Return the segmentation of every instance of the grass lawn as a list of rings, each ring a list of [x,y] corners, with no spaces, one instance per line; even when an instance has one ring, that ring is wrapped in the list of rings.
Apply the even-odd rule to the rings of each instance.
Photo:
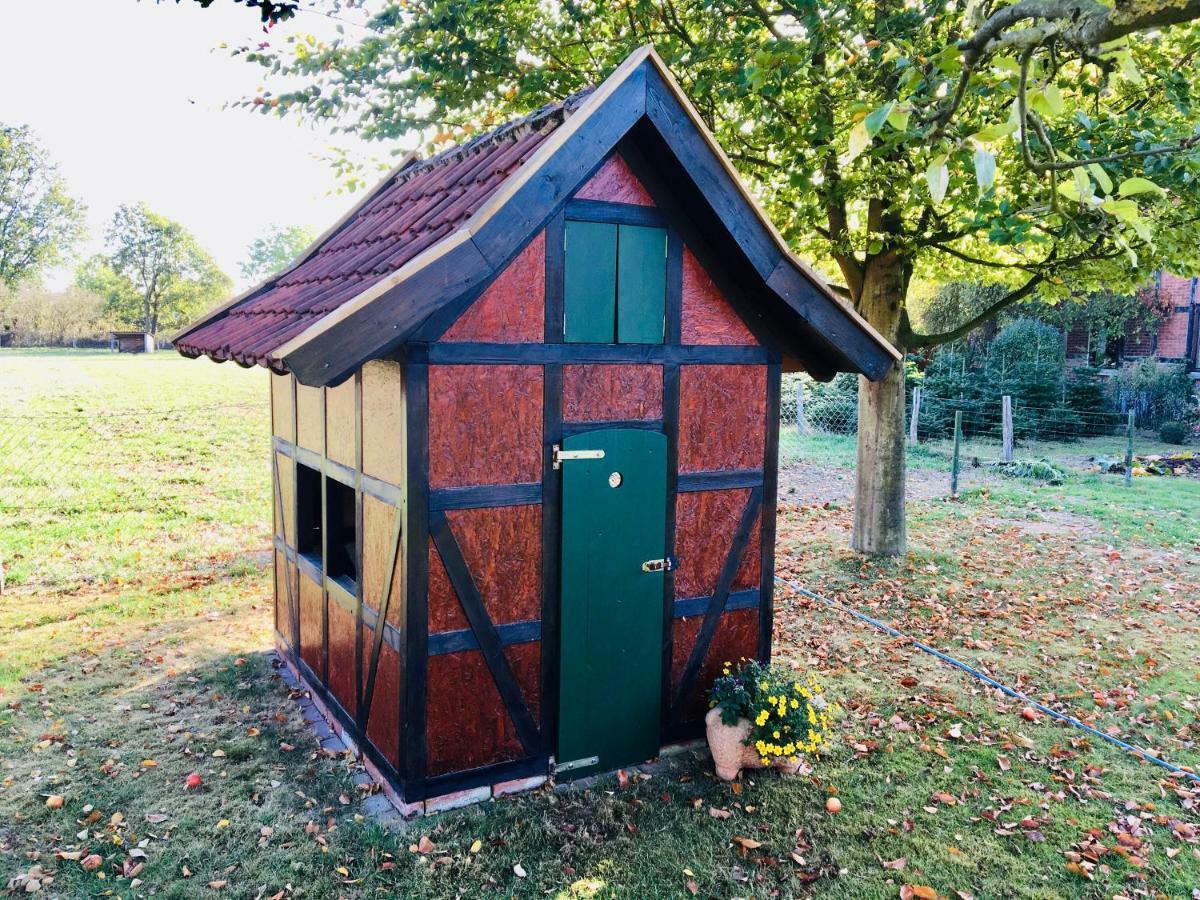
[[[0,885],[37,867],[54,878],[36,895],[59,897],[605,897],[1191,897],[1200,883],[1200,792],[1180,778],[1045,717],[1023,718],[1020,706],[942,663],[819,604],[780,592],[776,609],[776,660],[816,672],[843,708],[834,746],[804,777],[754,775],[734,785],[719,783],[703,763],[621,785],[611,776],[586,790],[546,790],[412,823],[403,834],[387,833],[363,814],[353,760],[321,752],[269,660],[269,579],[253,555],[266,544],[265,417],[205,422],[223,435],[219,479],[247,472],[243,516],[217,555],[191,509],[139,521],[127,538],[106,534],[99,518],[79,562],[89,573],[109,571],[103,557],[147,543],[145,567],[123,568],[123,579],[72,579],[68,570],[32,563],[0,608]],[[1116,477],[1085,476],[1054,487],[1009,478],[969,489],[955,503],[934,495],[910,503],[910,555],[901,561],[868,561],[845,551],[852,517],[845,503],[808,503],[794,493],[780,515],[778,562],[781,574],[868,612],[1040,699],[1178,763],[1200,768],[1200,482],[1144,478],[1129,492]],[[191,406],[265,402],[263,374],[183,360],[60,354],[0,355],[0,378],[26,383],[25,410],[132,400],[127,385],[152,370],[162,388],[136,401]],[[19,541],[43,554],[83,536],[73,518],[60,537],[33,520]],[[833,452],[807,465],[845,468]],[[71,402],[55,396],[58,384],[76,384]],[[832,793],[843,802],[837,816],[823,810]],[[179,538],[157,541],[164,525]]]

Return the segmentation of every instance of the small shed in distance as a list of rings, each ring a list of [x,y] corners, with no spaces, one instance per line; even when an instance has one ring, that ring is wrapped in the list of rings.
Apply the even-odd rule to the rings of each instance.
[[[153,335],[143,331],[111,331],[109,335],[109,349],[121,353],[133,353],[152,352],[155,348]]]
[[[706,690],[723,660],[770,656],[780,374],[786,364],[825,379],[842,370],[879,378],[898,360],[895,351],[788,252],[656,55],[644,47],[597,87],[425,160],[408,160],[284,273],[211,314],[174,339],[181,353],[273,369],[276,631],[280,654],[297,670],[399,803],[430,810],[497,792],[645,761],[666,744],[700,734]]]

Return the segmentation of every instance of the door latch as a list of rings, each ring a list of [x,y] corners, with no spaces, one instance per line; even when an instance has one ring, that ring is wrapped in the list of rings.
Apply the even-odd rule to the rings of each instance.
[[[559,444],[553,445],[552,464],[552,468],[556,470],[561,468],[562,462],[572,460],[602,459],[605,455],[605,450],[563,450]]]
[[[646,560],[642,565],[642,571],[647,572],[664,572],[673,571],[678,568],[678,560],[674,557],[669,556],[661,559]]]

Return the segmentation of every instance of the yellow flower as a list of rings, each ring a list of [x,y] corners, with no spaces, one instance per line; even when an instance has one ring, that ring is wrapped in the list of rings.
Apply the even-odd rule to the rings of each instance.
[[[793,698],[790,704],[792,709],[798,709],[800,705],[799,701]]]
[[[777,730],[773,732],[773,737],[777,738],[778,740],[781,736],[780,732]]]
[[[759,689],[764,691],[768,689],[769,685],[767,681],[763,681],[759,683]]]

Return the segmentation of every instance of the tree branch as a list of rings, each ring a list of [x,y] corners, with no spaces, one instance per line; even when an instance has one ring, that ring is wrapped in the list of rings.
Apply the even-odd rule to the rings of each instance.
[[[966,335],[1012,304],[1031,295],[1036,288],[1045,278],[1044,273],[1035,273],[1022,286],[1010,292],[984,310],[952,330],[930,335],[920,335],[909,330],[901,337],[906,346],[914,349],[935,346],[956,340]]]

